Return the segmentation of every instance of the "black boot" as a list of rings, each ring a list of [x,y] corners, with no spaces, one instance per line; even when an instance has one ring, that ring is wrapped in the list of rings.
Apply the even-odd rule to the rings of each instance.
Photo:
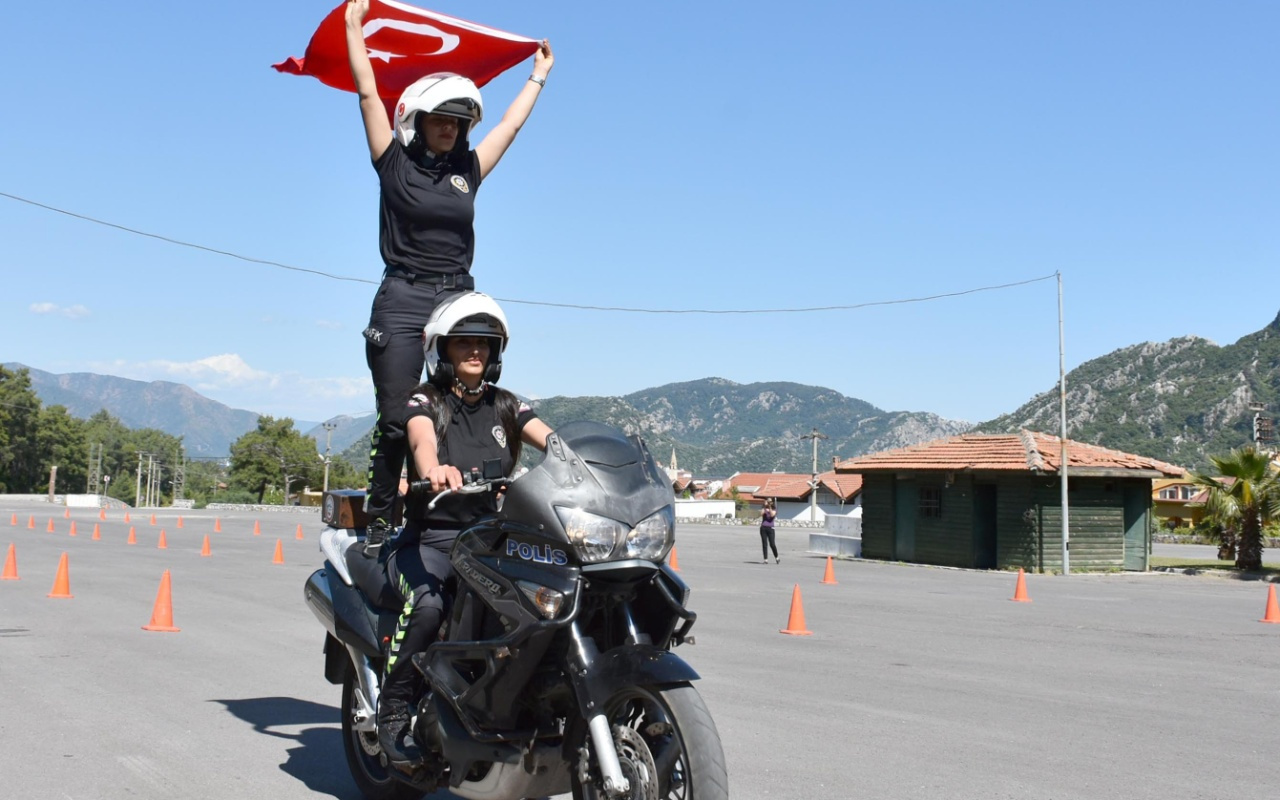
[[[393,526],[384,519],[378,518],[369,522],[366,528],[366,533],[362,551],[365,556],[371,558],[378,558],[383,545],[390,537],[394,530]]]
[[[402,700],[382,698],[379,702],[377,722],[379,744],[390,765],[404,771],[421,762],[422,756],[417,746],[412,742],[410,727],[411,718],[409,704]],[[407,736],[410,742],[405,742]]]

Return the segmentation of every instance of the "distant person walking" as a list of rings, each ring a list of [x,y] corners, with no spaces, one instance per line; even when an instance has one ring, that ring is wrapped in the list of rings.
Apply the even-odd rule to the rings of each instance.
[[[769,552],[771,548],[776,563],[781,563],[776,545],[775,537],[776,501],[771,498],[766,499],[761,517],[760,531],[763,563],[768,563]]]

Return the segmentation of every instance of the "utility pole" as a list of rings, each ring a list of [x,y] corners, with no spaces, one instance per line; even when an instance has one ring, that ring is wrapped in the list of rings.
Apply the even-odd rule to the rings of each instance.
[[[173,499],[176,501],[183,499],[183,493],[185,485],[185,472],[186,460],[184,448],[179,444],[174,470],[173,485]]]
[[[338,427],[337,423],[331,421],[323,422],[323,426],[326,431],[326,442],[324,460],[324,475],[322,492],[327,492],[328,488],[330,464],[331,436],[332,431]]]
[[[1060,422],[1060,487],[1062,558],[1063,576],[1070,574],[1069,535],[1068,453],[1065,374],[1065,359],[1062,276],[1058,271],[1057,276],[1058,299],[1059,363],[1060,378],[1059,387]]]
[[[100,494],[102,452],[105,445],[99,443],[90,443],[90,449],[88,467],[86,492],[89,494]]]
[[[142,464],[142,456],[145,455],[138,450],[138,463],[136,480],[135,501],[134,508],[141,508],[141,486]]]
[[[819,439],[828,439],[829,437],[820,433],[816,428],[813,428],[810,434],[801,435],[799,438],[803,439],[811,439],[813,447],[812,464],[812,475],[809,484],[811,491],[810,495],[811,499],[810,506],[810,522],[816,522],[817,499],[818,487],[817,459],[818,443]]]

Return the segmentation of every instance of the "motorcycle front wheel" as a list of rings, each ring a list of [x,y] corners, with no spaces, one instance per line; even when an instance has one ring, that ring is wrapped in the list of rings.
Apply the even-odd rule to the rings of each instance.
[[[423,797],[423,793],[393,778],[381,762],[381,751],[376,732],[359,730],[355,724],[355,715],[359,708],[356,698],[359,688],[353,671],[348,669],[343,681],[342,700],[342,733],[345,753],[350,773],[360,792],[366,800],[418,800]]]
[[[721,741],[710,713],[696,689],[688,682],[660,687],[629,687],[615,694],[606,705],[606,712],[625,775],[632,784],[628,798],[659,798],[663,800],[728,800],[727,774]],[[597,784],[599,772],[593,755],[588,779],[584,783],[578,764],[571,770],[573,800],[603,800],[605,794]],[[586,748],[590,752],[589,737],[584,726],[580,729]],[[637,752],[636,733],[647,749],[647,753]]]

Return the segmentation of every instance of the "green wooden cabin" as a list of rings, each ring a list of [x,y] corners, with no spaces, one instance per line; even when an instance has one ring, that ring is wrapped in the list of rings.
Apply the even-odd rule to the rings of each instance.
[[[863,457],[837,465],[836,471],[863,474],[862,553],[868,558],[972,568],[1023,569],[1042,572],[1062,570],[1062,513],[1060,480],[1056,466],[1061,456],[1047,457],[1055,447],[1060,454],[1060,439],[1024,432],[1019,435],[967,435],[921,446]],[[1068,441],[1068,493],[1070,564],[1072,571],[1123,570],[1145,571],[1149,564],[1152,480],[1182,473],[1178,467],[1132,455]]]

